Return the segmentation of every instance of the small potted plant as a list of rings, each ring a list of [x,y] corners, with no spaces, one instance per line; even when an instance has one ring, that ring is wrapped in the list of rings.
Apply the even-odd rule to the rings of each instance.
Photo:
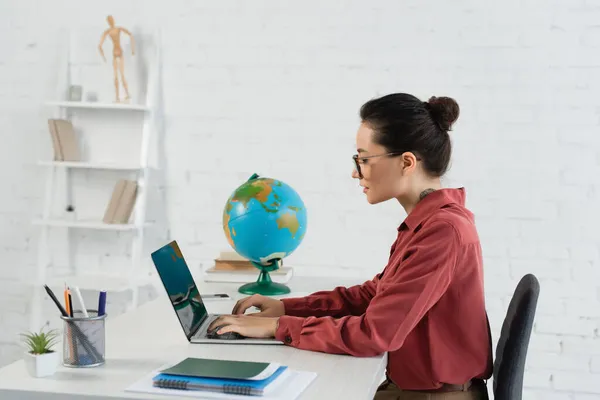
[[[41,377],[53,375],[56,371],[59,363],[59,353],[53,350],[53,347],[56,343],[58,335],[57,330],[51,330],[45,333],[42,328],[39,333],[28,332],[21,334],[28,350],[25,354],[24,362],[30,375],[34,377]]]

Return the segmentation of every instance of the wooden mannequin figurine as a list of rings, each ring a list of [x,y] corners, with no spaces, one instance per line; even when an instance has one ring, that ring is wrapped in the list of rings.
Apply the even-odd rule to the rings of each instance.
[[[116,103],[120,102],[119,91],[119,82],[117,68],[120,72],[121,79],[125,92],[126,96],[125,100],[129,100],[130,97],[127,83],[124,76],[124,60],[120,40],[120,33],[122,32],[128,35],[130,39],[132,55],[134,55],[134,46],[135,44],[133,35],[126,29],[115,25],[113,17],[109,14],[107,21],[110,27],[106,30],[104,32],[102,36],[98,47],[101,55],[106,63],[106,58],[104,54],[102,46],[107,36],[109,36],[113,44],[113,60],[114,80],[116,95]]]

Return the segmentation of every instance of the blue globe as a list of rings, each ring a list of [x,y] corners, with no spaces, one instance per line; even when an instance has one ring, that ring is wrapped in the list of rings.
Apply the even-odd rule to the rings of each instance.
[[[223,229],[229,243],[238,254],[256,263],[266,265],[275,259],[282,259],[296,250],[304,238],[307,225],[307,215],[305,205],[296,191],[291,187],[282,181],[258,176],[254,174],[249,180],[237,188],[227,200],[223,213]]]

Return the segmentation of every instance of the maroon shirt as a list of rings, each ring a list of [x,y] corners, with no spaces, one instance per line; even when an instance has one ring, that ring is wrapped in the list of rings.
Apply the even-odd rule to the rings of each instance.
[[[485,310],[481,248],[472,213],[465,206],[465,189],[438,189],[420,201],[399,227],[397,239],[392,246],[389,261],[382,273],[360,285],[317,292],[305,297],[283,299],[286,315],[280,317],[275,337],[296,348],[315,351],[360,356],[373,356],[388,352],[387,370],[389,378],[401,388],[408,390],[422,390],[439,388],[443,383],[462,384],[473,378],[489,378],[491,374],[490,349]]]

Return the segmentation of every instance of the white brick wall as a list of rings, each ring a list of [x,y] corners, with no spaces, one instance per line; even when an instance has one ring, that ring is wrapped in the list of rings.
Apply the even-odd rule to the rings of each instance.
[[[80,31],[78,60],[84,86],[111,95],[110,69],[95,52],[106,14],[113,13],[117,23],[130,28],[159,26],[163,29],[168,171],[168,213],[173,237],[177,238],[194,267],[210,260],[227,245],[220,226],[223,202],[234,188],[254,172],[282,179],[300,191],[309,211],[309,229],[304,243],[288,261],[301,274],[337,274],[370,277],[384,266],[397,224],[405,217],[401,208],[392,202],[375,207],[368,205],[350,177],[358,108],[371,97],[402,90],[424,98],[448,94],[458,99],[462,114],[452,134],[455,148],[453,164],[445,184],[467,187],[468,205],[476,215],[486,259],[486,287],[495,340],[516,282],[524,273],[533,272],[540,278],[542,291],[528,358],[525,399],[585,399],[600,398],[600,241],[598,231],[600,192],[599,78],[600,64],[600,2],[589,0],[471,2],[395,1],[169,1],[40,2],[15,0],[0,2],[0,127],[5,145],[0,147],[1,173],[4,189],[0,204],[0,365],[20,357],[15,334],[25,326],[28,303],[24,285],[15,281],[34,272],[38,231],[28,222],[41,211],[42,177],[35,161],[50,154],[42,101],[50,96],[56,74],[54,63],[58,30],[66,26]],[[91,269],[108,265],[107,260],[123,260],[129,250],[127,239],[89,232],[81,243],[81,258]],[[82,183],[96,195],[102,191],[94,176],[84,175]],[[103,213],[104,201],[88,195],[87,210]]]

